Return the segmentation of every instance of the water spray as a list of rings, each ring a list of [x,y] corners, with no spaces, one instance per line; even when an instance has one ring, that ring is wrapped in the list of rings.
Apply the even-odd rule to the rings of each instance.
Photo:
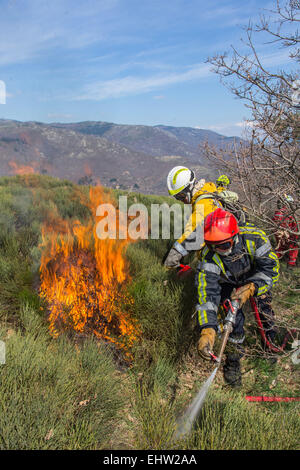
[[[237,312],[239,308],[239,302],[226,299],[223,305],[227,313],[227,315],[224,321],[224,326],[221,345],[219,355],[215,356],[212,351],[208,351],[212,359],[217,365],[211,374],[201,388],[190,405],[182,416],[178,419],[175,434],[175,440],[182,438],[189,433],[198,417],[204,403],[210,387],[221,364],[222,357],[228,340],[229,335],[232,331],[234,326]]]

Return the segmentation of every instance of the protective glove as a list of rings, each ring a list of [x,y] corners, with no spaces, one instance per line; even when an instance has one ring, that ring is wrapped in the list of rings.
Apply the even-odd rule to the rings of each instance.
[[[175,248],[171,248],[171,249],[164,263],[164,266],[168,268],[175,268],[180,266],[180,261],[182,257],[182,254],[178,252]]]
[[[251,296],[253,296],[255,292],[255,286],[253,282],[251,282],[247,284],[236,289],[234,289],[231,295],[231,300],[238,300],[241,307]]]
[[[198,352],[201,357],[206,360],[210,360],[211,358],[209,351],[212,351],[214,345],[216,333],[214,329],[212,328],[203,328],[201,332],[200,338],[197,346]]]

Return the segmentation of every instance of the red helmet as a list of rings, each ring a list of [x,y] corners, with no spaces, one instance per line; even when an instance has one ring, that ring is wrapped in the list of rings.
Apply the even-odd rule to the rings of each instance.
[[[239,231],[238,223],[234,215],[224,209],[218,208],[213,212],[206,216],[204,223],[204,240],[209,244],[220,244],[224,242],[232,240],[233,238]]]

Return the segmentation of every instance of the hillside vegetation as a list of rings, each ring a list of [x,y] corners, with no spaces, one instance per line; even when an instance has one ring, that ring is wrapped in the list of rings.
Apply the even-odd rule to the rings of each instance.
[[[175,273],[165,271],[162,261],[173,240],[142,240],[129,244],[126,253],[129,270],[126,290],[133,301],[132,314],[141,331],[140,339],[134,344],[129,359],[114,345],[89,334],[64,333],[55,338],[49,334],[46,302],[39,297],[39,272],[42,248],[41,228],[50,213],[54,211],[64,220],[79,220],[83,224],[92,217],[90,211],[83,201],[88,197],[88,187],[75,185],[69,181],[56,179],[46,176],[29,175],[0,178],[0,339],[6,343],[6,365],[0,365],[0,449],[7,449],[299,449],[299,403],[247,403],[244,395],[299,396],[299,367],[291,363],[289,350],[275,362],[261,349],[259,336],[251,314],[246,319],[247,336],[245,357],[242,362],[243,372],[243,385],[241,390],[230,390],[225,385],[220,371],[217,375],[206,404],[192,433],[182,441],[174,442],[173,435],[177,417],[181,414],[212,370],[212,365],[199,359],[196,352],[197,330],[194,313],[195,301],[194,280],[190,278],[179,281]],[[276,288],[274,306],[279,322],[283,320],[293,326],[299,326],[299,304],[300,268],[290,272],[282,265],[281,280]],[[128,193],[129,202],[141,202],[149,208],[152,203],[170,202],[170,198]],[[110,196],[115,200],[127,192],[113,191]],[[198,261],[191,258],[187,260],[194,267]]]
[[[95,184],[100,180],[102,185],[119,189],[140,191],[144,193],[165,194],[165,179],[169,170],[170,161],[178,165],[192,165],[194,171],[199,171],[206,178],[215,177],[215,166],[206,165],[200,145],[207,141],[219,147],[232,146],[237,139],[226,137],[211,131],[189,128],[166,127],[162,126],[120,125],[102,122],[88,122],[64,124],[49,124],[38,122],[25,122],[0,119],[0,176],[28,174],[39,174],[68,179],[79,184]]]

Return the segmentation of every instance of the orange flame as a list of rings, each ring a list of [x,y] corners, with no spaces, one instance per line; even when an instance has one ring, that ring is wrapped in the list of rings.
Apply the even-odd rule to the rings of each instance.
[[[12,170],[13,170],[13,174],[17,175],[34,174],[36,170],[35,171],[36,162],[33,162],[32,166],[28,165],[21,165],[14,161],[11,161],[8,163]]]
[[[125,293],[125,281],[129,280],[124,252],[130,240],[106,239],[99,239],[96,233],[96,226],[94,217],[85,225],[78,220],[72,221],[61,219],[54,211],[42,228],[42,243],[43,251],[40,270],[41,283],[40,288],[40,294],[47,302],[49,306],[49,326],[51,334],[55,337],[63,331],[71,329],[81,333],[93,333],[98,337],[109,341],[124,349],[127,356],[129,350],[140,334],[137,323],[133,320],[130,314],[133,302],[129,295]],[[98,186],[90,188],[88,201],[84,201],[81,194],[81,201],[89,207],[91,214],[95,214],[99,204],[111,202],[107,193]],[[116,210],[117,217],[116,224],[121,223]]]
[[[90,176],[92,175],[92,171],[88,163],[85,163],[84,166],[84,172],[86,176]]]

